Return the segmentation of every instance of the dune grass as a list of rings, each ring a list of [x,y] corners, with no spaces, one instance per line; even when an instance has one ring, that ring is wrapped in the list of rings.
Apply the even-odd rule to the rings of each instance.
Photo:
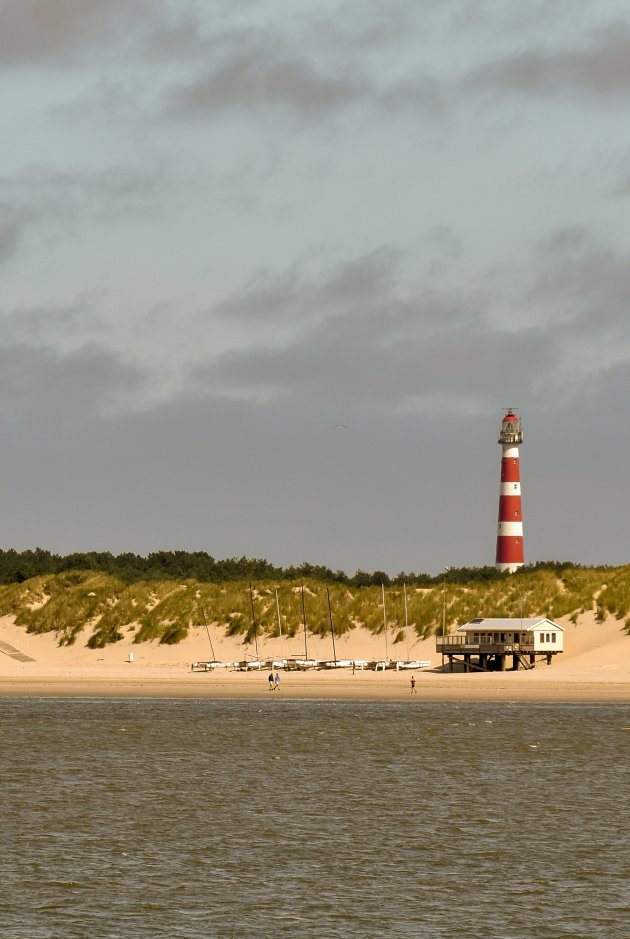
[[[279,633],[276,590],[283,636],[292,637],[303,630],[302,590],[300,581],[263,582],[252,584],[242,581],[228,581],[223,584],[150,580],[127,584],[109,575],[87,571],[68,571],[55,575],[41,575],[19,584],[0,585],[0,615],[15,614],[17,623],[33,633],[54,632],[60,645],[70,645],[79,639],[95,649],[120,640],[127,633],[133,633],[135,642],[178,643],[193,629],[208,624],[224,629],[227,634],[240,637],[244,645],[252,642],[254,635],[274,637]],[[513,576],[487,581],[473,580],[468,583],[446,583],[424,587],[407,585],[407,627],[421,639],[452,628],[477,616],[567,616],[575,623],[586,611],[593,611],[600,622],[609,614],[622,621],[630,633],[630,566],[611,568],[579,568],[570,566],[556,570],[526,569]],[[338,637],[359,626],[381,636],[384,629],[382,592],[379,586],[356,587],[337,583],[329,584],[310,578],[304,580],[304,605],[309,634],[326,635],[330,632],[329,596],[335,633]],[[394,583],[385,589],[387,631],[393,643],[405,640],[404,586]]]
[[[73,571],[44,578],[36,578],[37,584],[33,586],[28,580],[19,586],[25,590],[25,603],[16,611],[16,624],[25,626],[28,632],[39,633],[54,631],[60,645],[72,645],[86,626],[97,623],[107,609],[118,601],[122,588],[120,582],[106,575]],[[4,596],[2,591],[0,602],[4,612]],[[39,604],[44,597],[45,602]]]

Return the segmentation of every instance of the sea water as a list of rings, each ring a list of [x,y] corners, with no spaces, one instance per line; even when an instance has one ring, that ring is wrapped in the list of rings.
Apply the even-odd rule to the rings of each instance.
[[[0,699],[0,781],[2,796],[0,871],[0,936],[7,939],[82,939],[210,937],[432,937],[484,936],[488,939],[627,939],[630,935],[630,835],[629,788],[630,708],[626,705],[492,704],[431,704],[412,698],[400,703],[292,701],[269,695],[268,699],[240,701],[128,699]]]

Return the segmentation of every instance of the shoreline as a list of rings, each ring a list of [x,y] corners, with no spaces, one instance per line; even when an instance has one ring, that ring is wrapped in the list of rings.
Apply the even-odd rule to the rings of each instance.
[[[282,674],[280,690],[268,691],[266,672],[260,674],[236,673],[218,678],[206,674],[181,676],[71,676],[3,677],[0,681],[0,697],[52,697],[198,699],[234,700],[403,701],[410,703],[508,702],[549,703],[630,703],[630,681],[616,680],[538,678],[524,682],[516,674],[505,677],[448,674],[416,675],[416,693],[411,695],[408,676],[377,673],[359,677],[335,674]]]

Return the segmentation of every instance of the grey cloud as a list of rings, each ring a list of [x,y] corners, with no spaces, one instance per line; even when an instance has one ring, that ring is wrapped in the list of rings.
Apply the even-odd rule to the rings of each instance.
[[[318,9],[301,11],[300,18],[261,14],[255,3],[209,2],[199,5],[193,0],[181,0],[178,4],[156,3],[149,0],[4,0],[0,7],[0,63],[8,64],[33,61],[66,63],[69,57],[85,57],[97,45],[100,51],[110,46],[124,50],[131,39],[135,53],[148,59],[195,60],[213,53],[235,54],[246,46],[284,46],[285,50],[305,42],[312,47],[320,47],[328,57],[334,46],[337,55],[352,53],[367,46],[378,45],[400,36],[409,17],[404,5],[384,11],[376,6],[369,10],[364,3],[359,8],[351,4],[336,11],[335,21],[323,17]],[[247,25],[243,26],[243,9],[247,13]]]
[[[207,7],[203,14],[193,5],[186,9],[183,3],[176,9],[156,11],[144,36],[143,48],[149,57],[158,61],[207,62],[209,57],[234,53],[256,41],[261,42],[267,34],[259,30],[250,18],[247,25],[242,25],[237,3],[230,3],[225,10],[212,10]],[[280,41],[279,36],[274,41]]]
[[[375,296],[381,295],[385,291],[390,293],[394,291],[402,259],[401,252],[391,247],[382,247],[365,255],[337,265],[326,279],[320,293],[320,302],[324,304],[328,302],[361,304],[371,302]]]
[[[249,320],[280,322],[298,316],[301,322],[312,316],[319,318],[328,316],[350,303],[356,305],[371,305],[385,293],[391,294],[401,259],[400,252],[390,247],[382,247],[359,257],[339,263],[316,278],[307,278],[298,264],[279,274],[260,271],[236,294],[218,306],[215,312],[225,317]]]
[[[450,95],[444,84],[430,75],[415,75],[392,82],[377,82],[363,65],[349,66],[342,61],[322,67],[303,59],[293,58],[284,51],[275,51],[263,44],[245,52],[240,49],[225,57],[221,63],[189,82],[169,92],[166,98],[165,111],[169,116],[188,116],[234,110],[265,112],[269,109],[278,109],[299,117],[309,119],[360,104],[387,113],[400,110],[418,112],[431,117],[444,116],[450,105]]]
[[[466,400],[475,408],[484,400],[491,399],[497,387],[517,387],[521,393],[537,394],[539,368],[550,369],[556,351],[548,333],[538,330],[524,330],[516,334],[479,325],[446,330],[424,337],[420,314],[416,335],[390,340],[387,319],[382,324],[360,322],[357,318],[345,323],[329,322],[324,330],[309,332],[302,340],[276,350],[252,350],[224,355],[210,372],[210,381],[263,394],[294,394],[301,389],[305,394],[347,402],[368,401],[387,401],[395,407],[432,400],[440,396],[451,401]]]
[[[356,100],[365,92],[365,80],[344,69],[323,70],[305,60],[290,57],[269,47],[259,46],[248,51],[235,51],[215,67],[191,82],[172,92],[167,103],[167,111],[175,116],[203,112],[214,112],[235,108],[254,110],[276,107],[301,115],[313,115],[342,107]]]
[[[182,0],[177,4],[157,3],[150,0],[4,0],[0,6],[0,64],[38,62],[64,64],[93,55],[96,46],[100,55],[109,50],[123,52],[132,50],[137,59],[180,61],[200,60],[210,54],[233,54],[248,44],[285,44],[285,48],[301,43],[300,32],[311,46],[319,46],[329,55],[332,48],[347,54],[372,45],[377,46],[400,35],[407,17],[403,7],[384,12],[376,7],[370,11],[365,5],[338,10],[334,23],[323,19],[318,9],[301,11],[300,18],[262,15],[254,3],[210,1],[201,5],[192,0]],[[249,25],[242,26],[244,9]],[[268,80],[273,84],[273,73]]]
[[[469,289],[465,298],[430,287],[437,270],[438,282],[446,269],[442,260],[449,257],[448,277],[452,276],[453,256],[459,249],[457,239],[446,231],[430,230],[422,250],[425,272],[421,290],[408,286],[406,277],[409,260],[399,249],[385,246],[325,268],[316,274],[297,264],[281,273],[260,272],[240,291],[218,306],[212,313],[247,327],[246,341],[250,342],[252,334],[263,357],[273,349],[284,350],[288,358],[301,359],[300,341],[312,345],[314,354],[325,336],[332,337],[334,348],[323,353],[329,362],[334,362],[336,350],[360,348],[363,341],[398,343],[414,342],[418,335],[430,336],[444,330],[464,327],[482,314],[484,300],[478,292]],[[207,373],[203,365],[198,372],[203,383],[215,372],[212,365]],[[231,386],[232,360],[229,356],[224,363],[229,361],[227,385]],[[414,278],[419,259],[414,257]]]
[[[610,179],[606,178],[605,190],[606,194],[614,200],[617,200],[619,196],[627,196],[630,192],[630,150],[627,147],[611,160],[611,167],[609,175]]]
[[[162,76],[148,86],[136,73],[143,89],[163,94],[163,112],[171,116],[187,116],[236,109],[248,111],[278,109],[300,117],[316,117],[361,102],[380,109],[408,108],[434,114],[443,112],[446,100],[439,82],[429,76],[415,76],[385,83],[376,81],[373,57],[404,35],[410,16],[404,4],[390,10],[358,8],[351,4],[340,10],[333,23],[324,21],[318,11],[306,11],[300,21],[279,19],[270,22],[249,10],[249,23],[244,27],[235,9],[201,9],[189,1],[177,7],[153,4],[146,0],[7,0],[0,8],[0,64],[50,64],[62,66],[74,61],[117,60],[153,67],[160,63],[185,63],[198,71],[196,77],[173,84]],[[89,105],[123,113],[131,108],[126,93],[120,91],[118,72],[101,77],[100,85],[90,91]]]
[[[352,49],[382,47],[398,41],[410,30],[412,17],[409,5],[405,3],[400,4],[374,5],[370,11],[364,2],[347,5],[344,18],[328,22],[326,30],[328,35],[336,33],[338,40],[343,47]]]
[[[515,271],[501,270],[482,291],[471,285],[460,295],[447,286],[430,290],[426,276],[419,291],[405,285],[405,256],[386,247],[310,278],[297,266],[277,276],[262,274],[220,308],[221,314],[243,320],[254,328],[255,340],[191,371],[196,386],[214,393],[280,398],[296,394],[309,398],[386,401],[390,408],[428,403],[438,397],[456,407],[460,402],[476,410],[485,406],[501,386],[533,403],[553,394],[560,403],[577,394],[585,360],[590,352],[592,374],[604,374],[610,364],[630,355],[627,324],[630,293],[630,267],[625,256],[593,244],[587,233],[575,228],[555,233],[542,246],[531,267],[541,275],[517,300],[530,311],[536,326],[514,320],[514,327],[492,325],[492,314],[503,285],[514,280]],[[449,230],[432,232],[437,250],[449,254],[462,248]]]
[[[253,282],[245,293],[224,305],[221,311],[253,322],[258,316],[261,329],[287,322],[296,323],[293,334],[260,332],[253,347],[231,351],[208,365],[199,365],[192,373],[199,387],[255,396],[314,395],[329,399],[386,401],[391,408],[439,395],[452,401],[468,399],[477,403],[503,384],[517,384],[531,394],[537,394],[539,367],[550,366],[556,351],[552,329],[527,329],[511,332],[494,328],[485,321],[485,298],[470,291],[464,296],[424,289],[416,294],[403,286],[404,259],[399,252],[385,247],[308,280],[297,268],[274,279],[268,275]],[[457,241],[443,232],[433,233],[438,251],[452,252]]]
[[[127,21],[129,14],[137,13],[143,4],[137,0],[127,3],[122,0],[5,0],[0,7],[0,63],[10,64],[24,61],[48,59],[85,51],[86,44],[102,43],[116,32],[123,21]]]
[[[574,409],[573,416],[577,426],[583,426],[586,422],[601,425],[608,425],[610,432],[610,439],[615,439],[615,446],[620,445],[626,450],[630,449],[630,441],[625,433],[623,442],[619,440],[618,429],[627,426],[628,373],[628,362],[620,362],[611,365],[592,377],[588,382],[583,383],[576,398],[578,406]],[[627,467],[628,461],[625,457],[623,461]]]
[[[42,335],[46,337],[47,343],[57,349],[66,348],[76,348],[78,336],[82,335],[85,342],[85,323],[89,322],[90,329],[105,332],[108,327],[104,320],[96,314],[90,298],[82,295],[73,304],[65,306],[32,307],[28,308],[21,307],[4,310],[0,309],[0,323],[3,333],[5,345],[20,347],[27,345],[31,347],[40,343]]]
[[[153,204],[163,181],[163,171],[154,167],[139,169],[122,166],[115,166],[99,171],[63,172],[36,165],[28,167],[12,178],[0,179],[0,193],[4,193],[6,199],[25,205],[33,204],[37,206],[65,210],[71,214],[81,211],[94,211],[101,215],[111,215],[120,212],[144,210],[148,206]]]
[[[212,44],[208,38],[203,35],[198,18],[181,12],[176,20],[168,22],[158,20],[154,23],[154,27],[149,39],[149,51],[159,57],[175,58],[188,56],[195,52],[208,52]]]
[[[505,2],[498,4],[493,0],[452,0],[451,4],[439,3],[440,7],[450,9],[450,20],[454,29],[462,31],[470,36],[471,30],[476,30],[486,37],[490,29],[493,35],[518,36],[521,40],[523,35],[529,33],[540,35],[541,29],[546,33],[558,30],[566,34],[567,28],[567,19],[575,10],[574,0],[554,0],[554,4],[549,4],[548,0],[530,0],[526,3],[517,2]]]
[[[421,9],[417,6],[412,6],[405,0],[401,2],[391,2],[386,5],[379,3],[371,3],[366,0],[347,0],[338,6],[333,17],[328,10],[315,15],[309,26],[309,31],[325,49],[332,49],[342,54],[368,53],[374,50],[387,49],[409,35],[413,31],[418,19],[424,20],[425,12],[431,15],[430,4],[423,4]]]
[[[14,255],[20,244],[23,236],[33,218],[33,211],[25,207],[12,205],[9,202],[0,203],[0,265]]]
[[[95,57],[102,59],[133,56],[134,62],[183,61],[201,57],[218,48],[236,44],[243,30],[229,25],[229,17],[240,5],[232,1],[229,10],[219,10],[207,3],[204,16],[200,13],[193,0],[182,0],[177,6],[145,0],[4,0],[0,7],[0,65],[39,64],[66,66],[70,63],[93,61]]]
[[[139,214],[156,209],[161,191],[164,173],[160,167],[143,170],[126,167],[114,167],[98,172],[83,171],[74,173],[55,171],[42,166],[31,166],[12,177],[0,178],[0,264],[9,260],[19,248],[25,237],[39,225],[52,225],[57,229],[72,219],[87,215],[104,218],[128,214]]]
[[[591,331],[596,323],[600,338],[604,330],[620,327],[628,343],[630,339],[630,258],[627,253],[620,252],[608,244],[595,240],[587,230],[575,227],[557,232],[540,246],[540,255],[536,267],[541,273],[531,293],[532,298],[538,303],[553,304],[556,309],[565,310],[565,317],[573,323],[574,327],[583,331]]]
[[[63,353],[49,347],[30,343],[4,345],[0,352],[0,398],[4,411],[10,402],[11,414],[16,408],[57,413],[60,420],[70,419],[78,412],[97,414],[128,408],[127,396],[141,388],[142,374],[138,369],[104,348],[93,346],[87,346],[71,352]]]
[[[433,77],[420,75],[406,78],[391,85],[387,88],[380,90],[375,96],[379,106],[387,110],[391,108],[418,111],[424,115],[438,117],[446,115],[449,109],[451,100],[449,91],[444,82]]]
[[[463,241],[455,232],[451,226],[445,225],[438,225],[429,230],[425,240],[426,246],[435,253],[430,263],[429,270],[435,273],[446,272],[446,264],[452,274],[455,264],[464,256],[465,252]]]
[[[590,43],[576,48],[534,48],[512,54],[476,68],[465,77],[462,86],[540,96],[550,92],[568,90],[596,95],[626,94],[630,88],[630,31],[624,22],[600,32]]]

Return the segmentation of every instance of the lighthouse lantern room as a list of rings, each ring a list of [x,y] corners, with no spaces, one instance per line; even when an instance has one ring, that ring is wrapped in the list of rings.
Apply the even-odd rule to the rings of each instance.
[[[524,565],[523,530],[519,457],[519,446],[523,441],[521,421],[513,408],[508,408],[503,418],[497,442],[502,446],[501,475],[496,556],[496,566],[498,570],[513,572]]]

